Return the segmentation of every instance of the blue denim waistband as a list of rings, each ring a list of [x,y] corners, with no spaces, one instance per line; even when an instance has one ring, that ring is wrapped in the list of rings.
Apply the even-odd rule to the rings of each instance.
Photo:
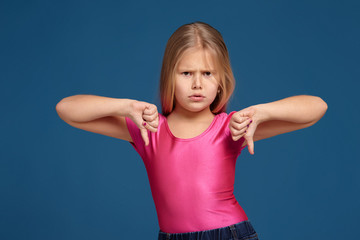
[[[175,240],[179,239],[183,240],[198,239],[227,239],[232,237],[235,239],[241,239],[245,237],[253,237],[257,236],[257,234],[249,220],[241,222],[224,227],[215,229],[200,231],[195,232],[175,233],[167,233],[159,230],[158,240]]]

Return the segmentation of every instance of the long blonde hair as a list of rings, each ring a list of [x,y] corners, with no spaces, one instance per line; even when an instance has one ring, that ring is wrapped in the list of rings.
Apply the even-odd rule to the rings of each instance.
[[[226,112],[228,102],[235,88],[235,81],[231,67],[227,48],[220,33],[213,27],[206,23],[197,21],[192,23],[186,24],[180,27],[172,34],[167,43],[163,59],[160,80],[160,94],[162,113],[165,116],[169,115],[173,110],[175,106],[174,96],[175,90],[175,71],[182,56],[187,49],[195,47],[199,47],[205,50],[209,50],[213,53],[216,60],[217,71],[219,71],[219,92],[210,107],[210,109],[214,114],[218,114],[222,112]]]

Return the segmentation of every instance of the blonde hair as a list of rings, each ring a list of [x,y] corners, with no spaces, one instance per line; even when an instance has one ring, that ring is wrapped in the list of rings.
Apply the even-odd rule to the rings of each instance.
[[[167,43],[163,59],[160,80],[160,94],[162,113],[165,116],[169,115],[173,110],[175,106],[174,96],[175,90],[175,72],[180,59],[186,50],[195,47],[199,47],[205,50],[210,50],[215,58],[216,67],[219,74],[219,92],[210,107],[210,109],[214,114],[218,114],[222,112],[226,112],[228,102],[235,88],[235,81],[231,67],[227,48],[220,33],[214,28],[208,24],[199,21],[187,24],[180,27],[172,34]]]

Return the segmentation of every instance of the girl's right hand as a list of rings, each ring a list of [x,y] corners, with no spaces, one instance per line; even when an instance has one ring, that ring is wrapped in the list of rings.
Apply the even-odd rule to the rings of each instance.
[[[149,144],[149,140],[147,130],[149,130],[153,132],[157,132],[159,121],[158,113],[156,105],[141,101],[136,100],[132,102],[132,111],[130,111],[130,116],[129,116],[138,127],[140,129],[141,135],[143,139],[146,146]]]

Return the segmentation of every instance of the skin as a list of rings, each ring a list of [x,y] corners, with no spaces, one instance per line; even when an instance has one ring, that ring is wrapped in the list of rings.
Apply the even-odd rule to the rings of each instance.
[[[250,154],[254,155],[254,142],[253,137],[255,133],[255,131],[257,127],[260,122],[261,117],[259,118],[255,107],[250,107],[245,109],[244,109],[233,114],[233,115],[229,123],[230,132],[232,136],[232,139],[235,141],[239,140],[240,138],[244,136],[245,140],[241,147],[248,145],[248,147]]]
[[[129,111],[129,116],[139,128],[143,139],[146,146],[149,144],[148,132],[147,131],[157,132],[157,130],[159,122],[158,111],[156,105],[142,101],[139,101],[135,100],[131,102],[131,111]]]
[[[182,138],[189,138],[197,136],[207,129],[213,120],[215,115],[211,112],[210,107],[211,103],[215,100],[219,86],[219,77],[213,57],[210,51],[198,47],[187,49],[179,62],[175,77],[175,109],[167,116],[168,123],[172,133],[177,137]],[[157,111],[156,106],[150,104],[145,108],[143,104],[138,106],[139,111],[143,110],[143,118],[147,124],[140,127],[142,135],[146,146],[148,143],[148,139],[146,129],[155,132],[158,124]],[[248,117],[242,117],[232,124],[231,132],[238,140],[245,132],[251,119]],[[200,94],[204,96],[204,99],[200,101],[194,101],[188,97],[194,94]]]
[[[148,131],[156,132],[159,124],[159,117],[156,105],[146,102],[129,99],[115,99],[98,96],[78,95],[64,99],[55,107],[63,120],[73,126],[84,130],[122,139],[132,142],[132,138],[126,126],[124,116],[130,117],[139,128],[146,147],[149,143]],[[202,49],[196,48],[189,50],[183,57],[179,66],[176,70],[175,109],[167,118],[171,131],[176,137],[185,138],[190,138],[198,135],[208,128],[214,117],[210,110],[210,105],[216,96],[218,85],[216,72],[211,72],[213,65],[210,53]],[[232,117],[229,123],[230,132],[234,141],[238,141],[243,135],[245,140],[242,147],[247,144],[250,153],[254,155],[254,142],[263,139],[309,127],[313,125],[323,117],[328,107],[326,102],[321,97],[306,95],[297,95],[271,102],[254,105],[236,112]],[[202,93],[206,98],[199,102],[190,101],[188,97],[194,93]]]
[[[173,122],[178,122],[172,126],[188,123],[211,123],[215,115],[210,111],[210,105],[216,97],[219,86],[218,79],[218,75],[215,69],[215,65],[211,53],[207,50],[199,48],[190,48],[185,52],[178,65],[175,76],[175,107],[172,113],[168,117],[169,125]],[[193,101],[188,97],[194,94],[201,94],[206,97],[200,101]]]
[[[186,52],[179,63],[178,69],[176,69],[175,88],[175,110],[167,117],[170,130],[176,137],[185,138],[190,138],[199,135],[209,126],[215,116],[210,110],[210,105],[215,98],[218,87],[217,76],[216,72],[211,72],[213,63],[210,52],[197,48],[193,48]],[[238,141],[243,135],[245,140],[241,147],[248,145],[249,154],[254,154],[254,142],[259,140],[269,138],[281,134],[305,128],[311,126],[321,119],[327,110],[327,104],[320,97],[307,95],[298,95],[267,103],[254,105],[236,112],[232,117],[229,123],[230,132],[234,141]],[[136,101],[136,110],[137,121],[146,145],[148,144],[147,130],[152,131],[157,131],[158,121],[158,113],[155,105],[143,102]],[[205,99],[199,102],[193,102],[187,97],[195,93],[200,93],[204,95]],[[147,123],[145,127],[140,123]]]
[[[245,140],[246,140],[242,146],[248,145],[249,154],[254,154],[254,142],[263,139],[269,138],[281,134],[309,127],[313,125],[323,117],[328,108],[326,102],[321,99],[320,97],[307,95],[298,95],[289,97],[272,102],[254,105],[239,111],[233,115],[229,125],[232,136],[235,141],[242,137],[244,135]],[[253,121],[245,133],[237,129],[243,127],[244,117],[250,117]]]

